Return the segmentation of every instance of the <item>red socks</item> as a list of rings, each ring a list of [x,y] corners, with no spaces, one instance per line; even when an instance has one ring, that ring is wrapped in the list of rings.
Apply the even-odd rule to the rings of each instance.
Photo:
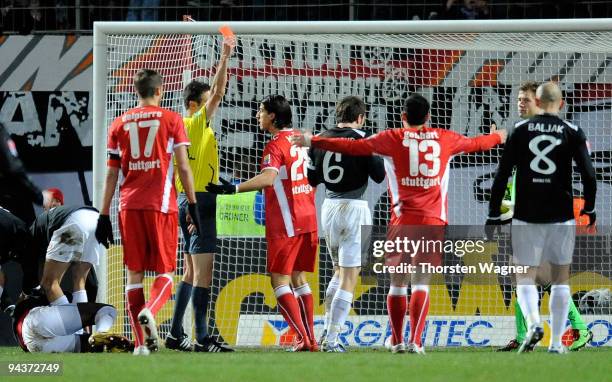
[[[279,306],[279,310],[288,324],[301,338],[301,340],[309,340],[309,337],[302,320],[300,309],[297,301],[289,285],[281,285],[274,290]]]
[[[132,329],[135,348],[143,344],[143,332],[138,320],[138,315],[145,305],[144,293],[142,284],[132,284],[126,285],[127,307],[130,322]]]
[[[301,286],[294,289],[294,293],[298,303],[300,310],[302,321],[305,327],[308,337],[312,343],[316,343],[314,332],[314,316],[313,312],[314,308],[313,298],[311,290],[307,283]]]
[[[171,296],[172,292],[173,281],[171,276],[163,274],[156,276],[156,277],[152,285],[150,293],[150,297],[146,304],[146,307],[151,310],[152,314],[155,315],[165,304]]]
[[[422,336],[429,308],[429,297],[428,293],[429,289],[427,285],[413,285],[410,301],[410,334],[409,343],[415,343],[418,347],[422,346]]]
[[[392,331],[391,344],[396,345],[403,342],[404,319],[407,311],[407,287],[401,287],[391,286],[387,298],[387,308]]]

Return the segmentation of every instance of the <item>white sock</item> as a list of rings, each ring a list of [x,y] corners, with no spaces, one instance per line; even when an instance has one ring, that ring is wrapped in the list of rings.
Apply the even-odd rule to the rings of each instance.
[[[330,322],[327,328],[327,341],[334,344],[337,340],[338,331],[342,328],[349,313],[351,308],[353,298],[353,294],[342,289],[338,289],[333,299],[331,306]]]
[[[117,313],[115,308],[111,306],[104,306],[96,312],[95,318],[96,332],[108,332],[111,328],[114,322]]]
[[[65,295],[62,295],[62,296],[51,302],[50,303],[51,306],[62,305],[67,305],[70,303]]]
[[[533,283],[526,285],[520,284],[516,286],[517,299],[527,323],[529,331],[533,326],[540,325],[540,318],[538,302],[539,298],[537,287]]]
[[[550,293],[549,308],[551,315],[551,324],[552,332],[550,346],[553,348],[559,348],[562,346],[561,339],[563,333],[566,325],[569,307],[570,291],[569,285],[552,285]]]
[[[84,303],[88,302],[88,298],[87,295],[86,290],[77,290],[79,291],[74,291],[72,294],[72,303],[75,304],[80,303]]]
[[[325,311],[324,328],[327,328],[329,324],[329,320],[331,313],[331,305],[337,290],[338,290],[340,283],[338,275],[334,275],[330,281],[326,290],[324,305],[325,305]]]

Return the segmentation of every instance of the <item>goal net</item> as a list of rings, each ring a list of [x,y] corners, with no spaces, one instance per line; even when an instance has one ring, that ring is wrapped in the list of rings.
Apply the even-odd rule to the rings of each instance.
[[[260,100],[271,94],[283,94],[292,104],[294,128],[320,132],[335,126],[334,104],[347,95],[360,96],[368,106],[366,128],[374,132],[399,126],[402,103],[411,92],[419,92],[431,101],[431,126],[452,130],[470,136],[489,132],[492,124],[509,129],[519,120],[517,101],[519,86],[526,81],[556,81],[562,87],[565,103],[561,116],[582,127],[589,139],[598,180],[597,212],[600,235],[578,237],[570,282],[574,298],[589,328],[595,333],[593,346],[611,345],[612,320],[604,298],[580,299],[590,290],[612,288],[609,235],[604,234],[612,219],[611,159],[612,155],[612,33],[589,20],[582,23],[595,31],[580,31],[580,20],[564,23],[552,21],[499,22],[499,29],[492,23],[448,22],[404,23],[236,23],[237,46],[229,64],[229,78],[226,95],[211,124],[219,144],[221,177],[244,180],[257,174],[263,148],[269,137],[259,129],[255,116]],[[163,106],[184,114],[181,91],[192,78],[211,82],[221,50],[221,37],[216,23],[95,23],[95,185],[97,202],[103,186],[107,127],[113,119],[137,103],[131,81],[136,70],[146,68],[156,69],[165,77]],[[292,344],[293,335],[277,310],[275,298],[266,273],[266,243],[259,210],[260,196],[252,192],[238,198],[220,197],[217,202],[218,250],[215,262],[209,318],[214,333],[233,346],[275,346]],[[424,335],[426,346],[498,346],[514,337],[514,297],[511,276],[495,275],[474,277],[467,275],[457,278],[440,277],[431,287],[431,307]],[[486,217],[489,191],[500,153],[499,149],[487,153],[457,156],[452,160],[448,189],[450,225],[482,225]],[[386,314],[387,279],[363,277],[356,289],[354,306],[339,338],[350,346],[382,346],[390,332]],[[118,242],[110,250],[102,267],[103,299],[119,308],[118,330],[131,333],[125,310],[124,288],[126,279],[119,232],[114,232]],[[325,289],[333,273],[330,257],[322,237],[317,269],[308,279],[315,298],[315,326],[318,334],[322,329]],[[386,184],[370,184],[366,194],[376,225],[386,225],[390,208]],[[497,245],[486,246],[489,261],[499,265],[511,264],[509,238],[503,234]],[[173,306],[173,299],[158,315],[162,336],[168,332]],[[582,194],[578,173],[574,176],[574,194],[578,200]],[[181,280],[183,253],[179,253],[175,283]],[[544,317],[548,315],[548,293],[541,298]],[[113,226],[118,230],[116,201],[112,210]],[[322,189],[317,191],[318,212],[323,199]],[[468,265],[472,260],[466,256],[461,262]]]

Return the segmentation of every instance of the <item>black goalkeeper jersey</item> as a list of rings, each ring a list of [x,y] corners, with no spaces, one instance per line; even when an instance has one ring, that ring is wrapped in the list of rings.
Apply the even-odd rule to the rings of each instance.
[[[592,164],[585,134],[582,129],[552,114],[544,114],[518,122],[506,142],[492,188],[489,210],[489,218],[498,218],[500,214],[500,207],[508,179],[514,167],[516,168],[514,219],[535,223],[552,223],[568,221],[574,218],[573,207],[572,175],[573,171],[573,159],[581,176],[586,211],[593,211],[595,207],[596,185],[596,175]]]
[[[307,169],[307,176],[310,184],[314,187],[321,183],[325,184],[329,197],[330,192],[336,195],[345,194],[350,198],[361,198],[367,186],[369,176],[378,184],[385,179],[385,172],[383,160],[377,156],[353,156],[312,148],[309,150],[310,163]],[[350,128],[334,128],[321,133],[321,137],[362,139],[370,135],[361,130]]]

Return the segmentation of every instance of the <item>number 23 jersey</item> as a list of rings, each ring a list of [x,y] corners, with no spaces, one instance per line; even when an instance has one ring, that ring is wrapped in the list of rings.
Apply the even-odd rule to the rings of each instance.
[[[173,153],[175,148],[181,145],[189,145],[182,119],[180,115],[170,110],[155,106],[145,106],[131,109],[114,120],[109,130],[108,143],[109,167],[120,167],[123,178],[120,184],[120,209],[156,210],[165,213],[177,212],[176,192],[174,185],[174,174]]]
[[[273,170],[279,173],[273,185],[264,189],[266,217],[266,237],[273,238],[291,237],[305,233],[317,231],[317,223],[315,205],[315,190],[308,182],[306,175],[306,169],[308,162],[307,148],[301,148],[291,145],[289,138],[292,134],[292,129],[285,129],[273,136],[264,149],[261,166],[261,170]]]

